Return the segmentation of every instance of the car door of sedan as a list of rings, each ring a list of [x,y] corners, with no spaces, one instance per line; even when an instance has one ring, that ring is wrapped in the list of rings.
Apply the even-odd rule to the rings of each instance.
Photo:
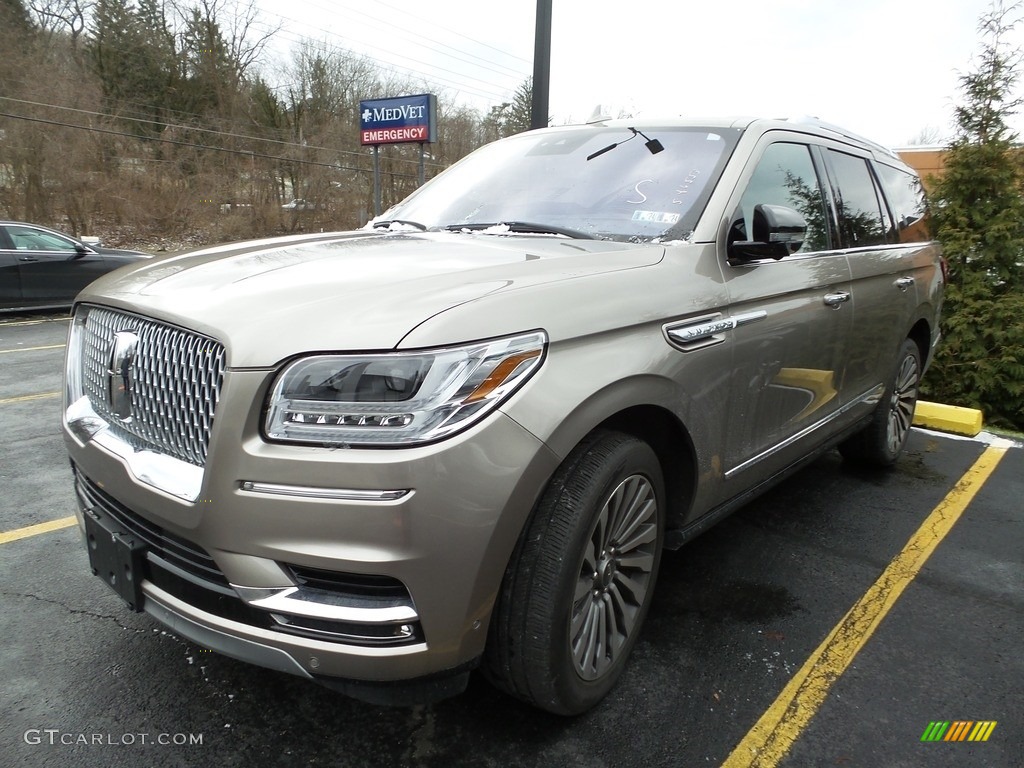
[[[734,361],[724,474],[726,498],[766,479],[807,453],[813,443],[826,440],[841,412],[841,390],[852,325],[850,268],[843,252],[835,249],[835,230],[827,196],[820,152],[793,135],[767,134],[753,154],[727,210],[734,211],[727,225],[724,272],[731,303],[730,312],[734,321]],[[798,250],[779,259],[738,257],[734,242],[760,240],[754,231],[754,210],[757,205],[780,206],[805,220],[808,229]]]
[[[21,306],[21,286],[17,255],[13,246],[2,227],[0,227],[0,308],[9,308]]]
[[[42,229],[24,225],[7,225],[5,229],[15,249],[21,285],[21,301],[24,306],[43,306],[51,304],[69,304],[79,291],[104,272],[103,257],[88,248],[83,252],[79,243]]]

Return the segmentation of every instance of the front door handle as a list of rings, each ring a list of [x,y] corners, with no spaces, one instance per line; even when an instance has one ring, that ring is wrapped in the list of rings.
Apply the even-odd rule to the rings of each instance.
[[[824,303],[828,306],[834,309],[839,309],[843,303],[849,300],[851,295],[849,292],[841,291],[839,292],[831,293],[824,295]]]

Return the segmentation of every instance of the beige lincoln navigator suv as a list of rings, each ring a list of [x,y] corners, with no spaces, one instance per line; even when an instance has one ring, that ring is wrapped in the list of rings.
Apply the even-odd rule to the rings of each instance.
[[[928,239],[920,180],[882,147],[815,121],[611,121],[524,133],[486,146],[442,174],[362,230],[234,244],[125,268],[94,283],[77,298],[67,351],[64,425],[91,568],[136,611],[144,611],[184,638],[237,659],[312,679],[370,702],[424,702],[460,692],[474,668],[515,696],[554,713],[575,714],[595,705],[615,684],[642,629],[662,557],[819,453],[837,447],[849,459],[885,466],[896,461],[908,436],[920,380],[937,341],[944,276],[940,250]]]

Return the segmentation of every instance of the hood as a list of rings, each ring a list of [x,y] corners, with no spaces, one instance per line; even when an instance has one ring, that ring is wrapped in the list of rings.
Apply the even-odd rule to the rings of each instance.
[[[221,247],[180,256],[153,260],[99,279],[80,294],[78,301],[116,306],[206,333],[227,344],[230,367],[267,367],[300,352],[381,351],[395,348],[409,332],[436,314],[491,294],[658,263],[665,251],[661,246],[569,239],[548,236],[457,233],[378,233],[363,231],[260,241]],[[476,339],[470,313],[463,334],[449,343]],[[509,331],[524,330],[515,319]]]
[[[140,258],[152,258],[152,255],[144,252],[134,250],[126,249],[111,248],[97,245],[88,245],[87,247],[99,254],[103,256],[126,257],[132,260],[137,260]]]

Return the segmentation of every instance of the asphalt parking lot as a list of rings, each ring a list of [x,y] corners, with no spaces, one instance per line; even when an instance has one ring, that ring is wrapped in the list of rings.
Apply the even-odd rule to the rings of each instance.
[[[480,766],[681,767],[700,766],[1006,766],[1024,766],[1024,449],[1002,438],[965,440],[917,430],[894,472],[855,471],[832,452],[664,561],[654,605],[624,680],[598,709],[572,720],[545,715],[503,697],[477,678],[463,696],[429,707],[379,708],[350,700],[299,679],[227,659],[175,637],[144,614],[131,613],[114,593],[91,574],[73,515],[72,481],[59,432],[61,371],[67,319],[57,315],[0,319],[0,635],[0,764],[26,766]],[[987,740],[921,740],[946,721],[951,735],[962,722],[989,723]]]

